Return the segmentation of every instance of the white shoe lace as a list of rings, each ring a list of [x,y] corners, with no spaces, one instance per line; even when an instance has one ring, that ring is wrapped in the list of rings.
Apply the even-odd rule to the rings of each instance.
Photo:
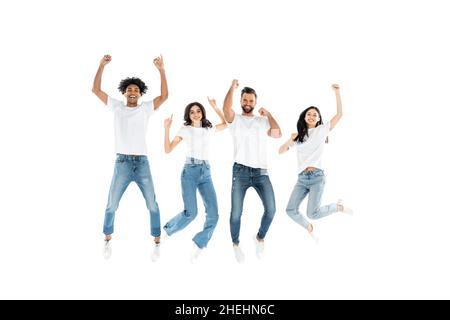
[[[111,257],[112,251],[112,245],[111,240],[105,240],[104,242],[103,255],[105,259],[109,259]]]
[[[259,259],[263,258],[264,252],[264,241],[262,241],[258,240],[257,236],[254,237],[256,252],[256,254]]]
[[[235,245],[233,245],[233,249],[234,251],[235,257],[238,263],[243,263],[245,260],[245,256],[240,247]]]
[[[199,256],[202,251],[201,247],[200,249],[195,243],[194,246],[193,250],[191,254],[190,262],[193,263],[195,263],[197,260]]]
[[[319,239],[315,233],[316,232],[308,232],[311,238],[314,240],[315,244],[319,244]]]
[[[342,212],[350,215],[353,215],[353,211],[352,209],[348,207],[343,204],[343,200],[341,199],[340,198],[337,202],[337,205],[342,206],[343,209]]]
[[[160,258],[160,244],[158,243],[159,244],[155,244],[153,251],[151,255],[151,259],[154,263],[155,262]]]

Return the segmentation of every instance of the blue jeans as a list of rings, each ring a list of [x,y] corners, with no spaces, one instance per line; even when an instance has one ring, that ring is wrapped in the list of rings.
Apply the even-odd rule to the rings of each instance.
[[[206,247],[211,238],[218,221],[218,208],[217,199],[213,183],[211,178],[210,167],[207,161],[188,158],[181,175],[182,193],[184,204],[184,210],[167,222],[164,228],[169,236],[183,229],[194,220],[198,212],[196,191],[198,189],[203,200],[206,212],[206,220],[204,224],[203,229],[194,236],[193,240],[198,247],[202,248]]]
[[[256,191],[262,201],[264,208],[264,212],[261,221],[260,227],[257,235],[259,239],[264,239],[274,217],[276,209],[273,188],[266,169],[253,168],[236,163],[234,163],[233,168],[232,195],[232,204],[230,220],[230,227],[232,240],[234,244],[239,244],[239,238],[242,212],[243,210],[243,204],[246,192],[249,187],[253,187]]]
[[[311,219],[318,219],[329,215],[337,211],[337,204],[332,204],[324,206],[321,206],[321,200],[326,180],[323,170],[316,169],[311,171],[304,171],[298,175],[298,180],[291,194],[286,210],[288,215],[296,222],[307,229],[310,223],[298,210],[301,203],[308,194],[309,193],[307,208],[307,216]]]
[[[105,215],[103,230],[104,235],[111,235],[114,231],[114,223],[115,213],[119,205],[120,199],[128,186],[133,180],[138,185],[145,199],[150,215],[151,228],[150,229],[152,237],[160,237],[160,214],[158,205],[156,200],[153,183],[148,161],[147,156],[143,155],[129,155],[117,154],[113,178],[111,183]]]

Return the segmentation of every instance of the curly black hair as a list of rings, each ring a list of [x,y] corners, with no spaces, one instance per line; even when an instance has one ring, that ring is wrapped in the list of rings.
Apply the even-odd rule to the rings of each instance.
[[[141,95],[144,95],[146,92],[148,88],[142,80],[138,78],[134,77],[129,77],[127,78],[122,80],[120,83],[118,88],[121,93],[123,94],[125,93],[128,86],[132,84],[138,86],[140,90]]]

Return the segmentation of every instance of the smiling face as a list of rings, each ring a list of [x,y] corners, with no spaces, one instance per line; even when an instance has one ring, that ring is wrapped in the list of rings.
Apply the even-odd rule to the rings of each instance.
[[[256,103],[256,98],[255,94],[251,93],[243,93],[241,99],[241,105],[243,112],[244,115],[252,115],[252,113],[255,107]]]
[[[189,117],[194,127],[200,127],[201,125],[201,121],[203,117],[203,113],[200,107],[196,105],[193,105],[190,109],[189,113]]]
[[[138,86],[134,84],[129,84],[131,85],[128,85],[125,91],[124,96],[126,97],[127,101],[127,106],[130,107],[136,107],[138,102],[138,100],[141,96],[140,90]]]
[[[320,116],[316,109],[312,108],[306,112],[305,117],[304,119],[309,129],[310,128],[315,128],[317,124],[320,120]]]

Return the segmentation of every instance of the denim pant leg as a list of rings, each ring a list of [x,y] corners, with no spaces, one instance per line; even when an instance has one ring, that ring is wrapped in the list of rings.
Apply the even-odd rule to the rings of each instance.
[[[233,170],[232,193],[231,198],[232,201],[230,219],[230,230],[233,244],[239,244],[239,238],[244,198],[247,190],[250,186],[250,178],[241,171],[245,169],[238,168],[234,165]]]
[[[184,203],[184,210],[167,222],[164,228],[168,235],[171,235],[183,229],[190,223],[193,221],[197,214],[197,199],[196,195],[197,183],[197,169],[195,165],[186,165],[183,170],[181,175],[182,195]]]
[[[127,162],[123,160],[116,160],[113,177],[110,188],[108,197],[108,201],[105,213],[103,229],[103,233],[106,235],[111,235],[114,231],[114,223],[115,213],[119,205],[122,196],[131,181],[131,168]]]
[[[310,187],[309,185],[310,190],[307,208],[307,216],[311,219],[319,219],[323,217],[327,216],[333,213],[337,212],[337,204],[332,204],[324,206],[321,206],[321,200],[326,180],[323,172],[318,174],[311,178],[310,183]]]
[[[264,213],[262,217],[260,227],[257,235],[259,239],[264,239],[269,228],[273,220],[276,210],[275,200],[273,188],[270,180],[268,175],[263,174],[254,178],[254,187],[257,192],[263,203],[264,209]]]
[[[161,233],[160,226],[160,213],[158,205],[156,199],[152,177],[150,170],[149,164],[146,158],[139,161],[134,162],[135,168],[134,167],[135,173],[134,178],[136,183],[139,187],[145,199],[147,208],[149,210],[150,220],[150,232],[153,237],[159,237]]]
[[[289,217],[306,229],[308,228],[309,222],[299,211],[299,207],[302,202],[308,194],[309,190],[306,185],[302,181],[302,176],[300,173],[298,176],[298,180],[292,192],[287,206],[286,211]]]
[[[208,243],[211,238],[218,221],[218,208],[217,199],[213,183],[211,178],[209,166],[203,165],[204,171],[202,175],[201,181],[198,186],[199,191],[202,198],[205,206],[206,216],[206,220],[203,227],[203,230],[194,236],[193,240],[199,248],[203,248],[207,246]]]

